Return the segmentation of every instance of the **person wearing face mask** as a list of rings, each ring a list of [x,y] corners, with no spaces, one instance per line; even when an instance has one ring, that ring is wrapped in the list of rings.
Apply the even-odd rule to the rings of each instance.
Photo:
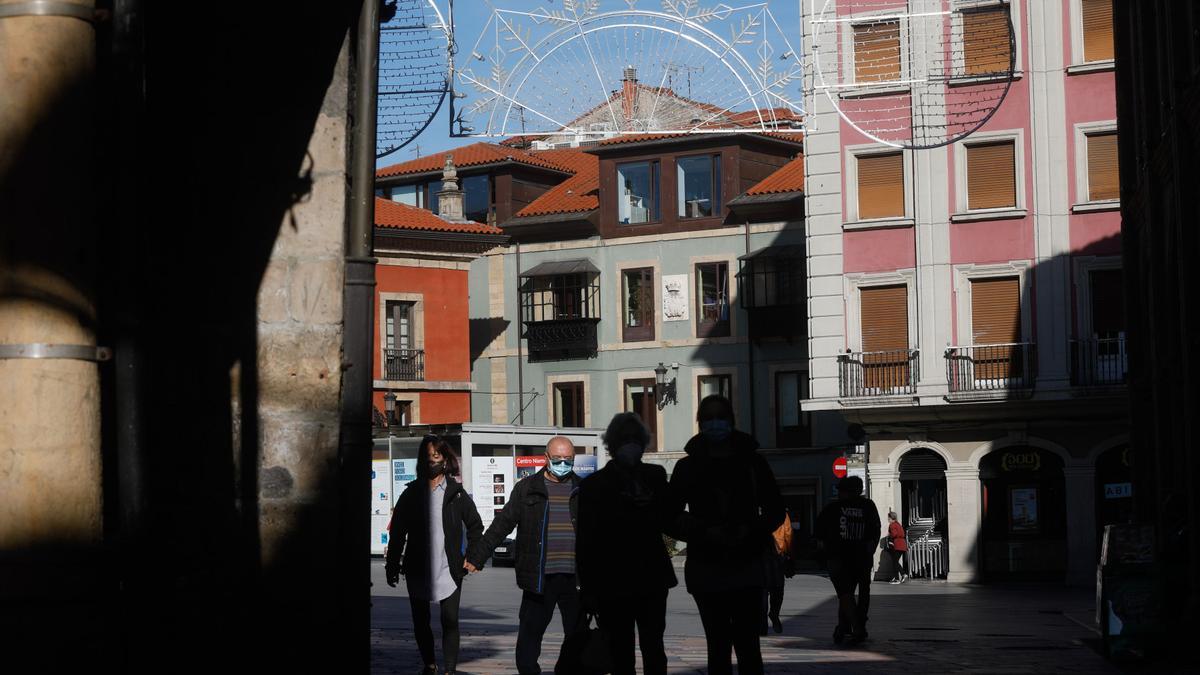
[[[541,672],[538,662],[543,636],[557,606],[560,611],[564,633],[574,630],[580,619],[580,604],[576,574],[576,543],[577,493],[580,479],[573,471],[576,449],[569,439],[556,435],[546,445],[546,467],[537,473],[518,481],[504,507],[480,539],[470,547],[462,567],[469,572],[476,572],[513,530],[519,526],[516,541],[515,570],[517,585],[523,591],[515,656],[520,675],[535,675]]]
[[[395,587],[402,573],[406,578],[416,641],[425,665],[422,672],[437,673],[430,605],[439,602],[445,673],[455,673],[460,641],[458,618],[462,581],[465,575],[463,537],[470,545],[478,542],[483,532],[482,522],[474,502],[454,476],[459,472],[459,461],[448,443],[436,436],[426,436],[419,445],[415,480],[408,484],[397,500],[389,527],[389,544],[386,555],[385,574],[388,585]]]
[[[634,629],[636,624],[645,675],[666,674],[667,662],[663,641],[668,590],[678,583],[662,536],[667,518],[667,482],[665,468],[640,461],[651,436],[638,415],[627,412],[614,416],[602,437],[612,459],[603,468],[582,481],[579,492],[579,518],[576,558],[579,582],[585,608],[597,612],[600,625],[608,634],[614,675],[632,675],[635,671]]]
[[[707,643],[708,671],[711,675],[725,675],[732,672],[731,651],[736,653],[739,674],[763,673],[759,636],[765,575],[765,556],[774,550],[772,535],[785,518],[784,505],[773,474],[766,460],[757,453],[758,444],[751,436],[735,429],[732,403],[722,396],[714,395],[701,400],[697,416],[700,432],[685,445],[686,456],[676,463],[669,485],[669,505],[675,537],[688,542],[684,584],[697,604]]]

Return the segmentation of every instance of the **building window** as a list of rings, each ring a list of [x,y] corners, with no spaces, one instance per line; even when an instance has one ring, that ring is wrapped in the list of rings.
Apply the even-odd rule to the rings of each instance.
[[[1091,311],[1092,337],[1104,341],[1116,340],[1123,337],[1126,329],[1123,296],[1123,278],[1121,269],[1110,269],[1106,270],[1094,270],[1089,273]]]
[[[905,184],[902,152],[856,156],[857,172],[858,220],[885,218],[904,217],[906,214],[904,190]]]
[[[1007,380],[1021,376],[1024,371],[1024,352],[1014,345],[1021,341],[1020,285],[1018,277],[999,278],[971,280],[972,332],[973,347],[971,354],[974,380]]]
[[[654,268],[625,269],[622,274],[623,319],[623,340],[628,342],[653,340],[655,336],[655,311]]]
[[[1015,140],[1006,140],[998,142],[983,143],[966,146],[967,180],[967,210],[980,210],[1004,208],[1018,208],[1017,196],[1015,150]]]
[[[696,289],[697,337],[721,337],[730,335],[730,323],[728,295],[728,262],[714,262],[697,264],[695,269]]]
[[[899,20],[855,24],[853,28],[854,71],[856,83],[880,83],[899,80],[901,73],[901,37]]]
[[[705,398],[712,395],[719,395],[727,399],[732,401],[732,376],[728,374],[720,374],[716,375],[703,375],[697,376],[697,404]]]
[[[710,217],[721,213],[721,192],[720,188],[721,174],[720,155],[681,157],[676,160],[677,172],[677,214],[679,218],[689,218]]]
[[[1092,202],[1118,200],[1120,196],[1117,138],[1116,132],[1086,134],[1088,200]]]
[[[409,350],[413,348],[413,338],[414,334],[412,322],[414,303],[403,301],[388,301],[385,306],[386,310],[385,325],[385,348],[391,350]]]
[[[584,402],[584,383],[580,381],[555,383],[553,386],[554,406],[554,426],[562,428],[581,428],[585,426]]]
[[[395,408],[392,414],[392,419],[388,421],[390,425],[404,427],[411,426],[414,422],[412,418],[412,401],[404,400],[397,400],[395,404]]]
[[[618,165],[617,169],[618,179],[618,222],[624,224],[633,224],[661,221],[660,204],[660,196],[659,161],[645,161]]]
[[[493,181],[488,174],[465,177],[462,181],[462,187],[464,194],[464,218],[481,223],[487,223],[493,201]]]
[[[652,451],[659,450],[657,428],[657,409],[655,391],[656,384],[654,378],[624,380],[624,411],[638,414],[651,434],[651,440],[646,450]]]
[[[591,281],[585,273],[530,277],[524,288],[524,322],[539,322],[588,318],[597,318],[596,305],[597,285]]]
[[[1013,54],[1009,28],[1009,15],[1007,6],[1003,5],[962,11],[963,58],[963,75],[970,77],[1006,76],[1012,63]]]
[[[889,286],[860,288],[860,310],[863,357],[863,384],[869,389],[888,389],[909,384],[911,380],[909,361],[908,290],[905,284]]]
[[[1083,47],[1083,58],[1085,62],[1110,61],[1114,59],[1112,0],[1081,0],[1081,12]]]
[[[425,202],[425,185],[402,185],[391,188],[391,199],[396,202],[419,208],[424,208]]]
[[[776,406],[776,446],[785,448],[798,447],[807,447],[811,445],[810,414],[801,411],[801,401],[807,398],[808,379],[804,371],[785,371],[777,373],[775,386]]]

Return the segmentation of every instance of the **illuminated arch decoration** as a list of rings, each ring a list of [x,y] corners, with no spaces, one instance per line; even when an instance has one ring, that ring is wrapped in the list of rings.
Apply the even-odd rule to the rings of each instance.
[[[593,140],[617,134],[660,133],[798,132],[802,113],[802,57],[770,11],[770,2],[731,4],[692,0],[563,0],[527,10],[495,9],[472,49],[459,49],[452,79],[451,136],[555,135]]]
[[[382,18],[380,30],[376,148],[376,158],[391,154],[406,146],[429,125],[443,104],[449,91],[449,58],[452,48],[449,24],[433,0],[397,0]]]

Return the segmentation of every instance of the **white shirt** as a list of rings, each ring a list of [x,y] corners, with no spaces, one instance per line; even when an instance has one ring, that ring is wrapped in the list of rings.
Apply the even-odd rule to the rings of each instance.
[[[457,586],[450,572],[449,562],[445,550],[445,536],[443,522],[443,505],[446,489],[446,482],[444,478],[430,491],[429,514],[430,569],[431,575],[428,601],[437,602],[448,598],[457,590]]]

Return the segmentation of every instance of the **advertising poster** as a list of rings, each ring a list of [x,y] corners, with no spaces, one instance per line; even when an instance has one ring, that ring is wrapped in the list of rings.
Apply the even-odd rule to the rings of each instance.
[[[403,491],[406,485],[416,479],[416,459],[392,459],[392,496],[391,500],[393,505]]]
[[[371,541],[371,554],[376,555],[382,555],[388,542],[387,527],[390,519],[392,504],[392,483],[390,479],[388,460],[372,460],[372,494],[371,517],[372,528]]]
[[[589,476],[597,470],[597,459],[596,455],[585,455],[581,454],[576,456],[574,466],[574,472],[581,478]]]
[[[473,462],[472,495],[485,528],[491,524],[496,513],[502,510],[514,484],[514,457],[476,457]]]
[[[1031,487],[1024,488],[1010,488],[1010,495],[1011,510],[1010,519],[1010,531],[1015,532],[1033,532],[1038,530],[1038,515],[1037,488]]]
[[[515,458],[516,473],[515,477],[518,481],[526,477],[533,475],[542,469],[546,463],[545,455],[537,455],[535,456],[519,456]]]

